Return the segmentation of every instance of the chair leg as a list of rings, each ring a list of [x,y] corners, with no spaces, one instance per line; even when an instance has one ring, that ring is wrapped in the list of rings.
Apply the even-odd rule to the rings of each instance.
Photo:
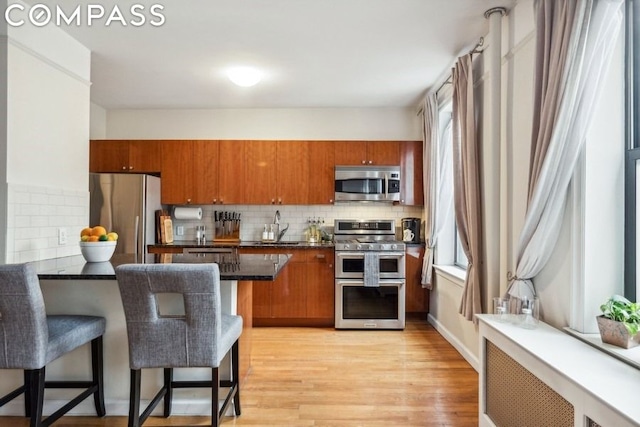
[[[26,387],[29,389],[30,400],[29,398],[30,416],[30,427],[39,427],[42,419],[45,384],[45,368],[33,370],[29,370],[28,377],[29,375],[29,383]]]
[[[92,340],[91,345],[92,375],[93,383],[97,385],[97,389],[93,396],[96,410],[97,416],[102,417],[106,414],[104,399],[104,390],[103,367],[103,337],[101,336]]]
[[[31,397],[30,382],[31,381],[30,370],[23,370],[24,382],[24,401],[25,413],[25,417],[29,418],[31,412],[30,401]]]
[[[164,385],[166,392],[164,398],[164,418],[169,417],[171,414],[172,395],[173,387],[172,389],[173,373],[173,368],[164,368]]]
[[[211,386],[212,390],[212,427],[219,427],[220,421],[223,415],[219,411],[219,384],[220,386],[219,377],[219,372],[218,368],[212,368],[212,382]]]
[[[141,375],[141,369],[135,370],[131,369],[130,384],[130,406],[128,422],[128,427],[140,427],[140,409]]]
[[[239,362],[239,340],[236,340],[232,347],[232,371],[233,381],[236,385],[236,392],[234,398],[234,408],[235,416],[241,416],[240,391],[240,385]]]

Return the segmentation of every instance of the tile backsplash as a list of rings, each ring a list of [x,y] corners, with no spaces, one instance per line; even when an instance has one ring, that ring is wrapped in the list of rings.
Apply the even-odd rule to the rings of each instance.
[[[242,213],[241,220],[240,240],[245,241],[259,241],[265,224],[269,224],[273,222],[276,210],[280,212],[280,217],[281,230],[289,223],[289,228],[282,240],[287,241],[305,241],[305,231],[308,225],[308,218],[324,218],[324,227],[328,232],[332,232],[334,219],[395,219],[397,228],[401,227],[401,219],[407,217],[423,218],[423,207],[394,206],[382,204],[356,203],[346,203],[337,205],[285,205],[281,206],[269,205],[232,205],[202,206],[203,212],[203,220],[181,220],[173,219],[175,241],[196,241],[196,235],[195,231],[197,225],[205,225],[208,240],[212,241],[213,235],[214,211],[229,211]],[[183,234],[179,235],[179,227],[181,227]]]
[[[7,237],[7,263],[18,263],[50,259],[72,255],[80,254],[80,249],[78,243],[80,230],[87,225],[89,208],[89,192],[13,184],[8,184]],[[66,234],[66,243],[59,244],[58,233],[61,228]]]

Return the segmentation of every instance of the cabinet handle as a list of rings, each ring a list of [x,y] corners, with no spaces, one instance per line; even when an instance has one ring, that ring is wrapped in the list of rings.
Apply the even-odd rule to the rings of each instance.
[[[334,200],[333,199],[329,199],[329,203],[334,203]]]
[[[333,268],[333,264],[329,264],[328,267],[328,268],[332,269]]]
[[[123,165],[122,170],[126,170],[126,166],[124,166]]]
[[[191,203],[191,199],[189,199],[191,198],[187,199],[186,203],[187,201],[187,204],[189,204]]]
[[[213,200],[213,204],[217,204],[217,200],[215,197]]]
[[[223,204],[224,203],[222,197],[219,202],[219,204]]]
[[[373,163],[370,159],[368,162],[368,164],[372,164]]]
[[[325,255],[323,254],[318,254],[315,256],[319,259],[324,259],[325,257]]]
[[[366,164],[366,160],[362,160],[361,164],[362,162],[362,164]]]
[[[133,170],[133,166],[129,166],[129,170]]]
[[[272,198],[271,200],[271,204],[275,204],[275,199]]]
[[[280,204],[282,204],[282,200],[280,197],[278,200],[278,204],[282,205]]]

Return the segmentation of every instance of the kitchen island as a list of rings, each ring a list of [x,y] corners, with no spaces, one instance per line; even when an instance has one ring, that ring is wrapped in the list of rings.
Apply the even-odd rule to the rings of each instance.
[[[128,346],[125,318],[115,273],[115,266],[135,262],[135,255],[114,255],[108,263],[86,263],[81,255],[41,261],[33,263],[39,278],[48,314],[80,314],[104,316],[107,320],[104,342],[104,378],[107,415],[128,415],[129,371]],[[143,263],[218,263],[220,270],[222,311],[231,314],[240,314],[243,318],[243,332],[240,342],[240,365],[241,379],[246,377],[250,369],[251,356],[252,300],[253,281],[274,281],[290,260],[287,254],[241,255],[237,254],[210,254],[178,254],[146,255]],[[84,346],[47,366],[47,380],[88,378],[90,374],[90,358],[88,346]],[[173,414],[206,415],[211,414],[210,393],[207,389],[179,389],[174,392]],[[143,404],[151,399],[162,383],[162,370],[144,370],[142,394]],[[44,414],[49,414],[62,405],[64,400],[74,395],[75,390],[46,390]],[[5,393],[19,386],[22,381],[22,372],[18,370],[7,370],[2,373],[0,393]],[[205,368],[175,369],[176,380],[187,379],[210,379],[210,369]],[[24,415],[24,409],[21,398],[0,408],[0,415]],[[95,415],[92,399],[87,399],[71,411],[72,415]],[[221,378],[229,375],[229,362],[226,357],[221,367]],[[161,407],[155,411],[161,413]]]

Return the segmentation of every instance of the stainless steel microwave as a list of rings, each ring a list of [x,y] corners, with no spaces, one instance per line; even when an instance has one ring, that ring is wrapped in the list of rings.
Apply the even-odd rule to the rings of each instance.
[[[392,202],[400,200],[400,166],[335,166],[335,202],[348,201],[361,201]]]

